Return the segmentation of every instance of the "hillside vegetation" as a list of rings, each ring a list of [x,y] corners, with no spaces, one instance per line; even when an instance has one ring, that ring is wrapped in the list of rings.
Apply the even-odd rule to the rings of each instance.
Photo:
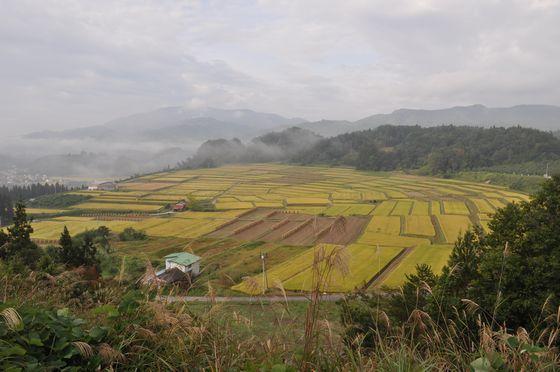
[[[549,133],[520,127],[504,128],[482,128],[447,126],[424,128],[417,126],[382,126],[376,129],[342,135],[320,141],[315,146],[294,156],[291,160],[307,164],[319,163],[351,165],[361,169],[379,170],[412,169],[426,168],[431,174],[453,172],[465,169],[473,169],[490,166],[560,158],[560,141]]]
[[[450,174],[465,170],[486,169],[491,170],[500,168],[540,175],[544,174],[547,162],[552,164],[551,172],[556,169],[557,162],[560,158],[560,140],[550,133],[522,127],[498,128],[487,128],[450,125],[426,128],[418,126],[399,126],[385,125],[375,129],[349,133],[327,138],[323,138],[310,131],[295,127],[279,132],[275,132],[255,138],[249,144],[243,144],[239,139],[227,140],[223,139],[208,141],[202,145],[194,156],[180,164],[180,168],[208,168],[230,163],[242,163],[284,161],[308,165],[312,164],[352,166],[362,170],[386,171],[397,170],[420,170],[426,174]]]

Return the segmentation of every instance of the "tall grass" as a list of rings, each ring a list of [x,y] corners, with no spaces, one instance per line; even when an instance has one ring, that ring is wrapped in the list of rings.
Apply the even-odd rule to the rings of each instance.
[[[79,341],[72,343],[84,358],[101,356],[105,368],[123,370],[206,370],[211,371],[256,370],[278,368],[309,371],[367,371],[371,370],[394,371],[467,370],[471,365],[489,370],[535,371],[558,370],[560,364],[556,347],[560,333],[560,310],[547,314],[544,306],[540,327],[531,330],[519,329],[512,331],[506,325],[486,320],[494,309],[487,311],[471,300],[465,298],[461,309],[454,308],[453,318],[441,310],[436,319],[418,308],[410,309],[408,319],[400,324],[395,324],[383,310],[383,294],[373,295],[373,311],[369,314],[372,326],[349,336],[336,321],[327,319],[321,310],[323,303],[323,290],[334,272],[348,274],[346,249],[341,247],[329,252],[319,247],[315,252],[313,264],[313,284],[303,319],[287,322],[286,319],[296,319],[294,305],[287,300],[274,306],[261,304],[256,311],[271,312],[270,332],[259,333],[253,319],[229,308],[226,304],[213,302],[208,304],[205,311],[194,311],[191,303],[165,303],[163,288],[156,287],[140,291],[133,301],[126,300],[136,284],[120,275],[119,280],[102,282],[80,282],[79,273],[68,273],[55,277],[34,274],[23,276],[7,274],[0,278],[2,302],[13,304],[2,312],[0,319],[15,333],[21,320],[17,315],[17,308],[23,304],[59,308],[68,307],[90,323],[109,327],[109,331],[103,344],[94,349]],[[98,311],[108,305],[117,310],[117,315]],[[353,306],[353,298],[341,300],[341,306]],[[433,292],[426,283],[419,291]],[[280,283],[274,283],[275,287],[286,296]],[[213,289],[209,288],[209,296],[213,296]],[[343,319],[346,325],[353,319]]]

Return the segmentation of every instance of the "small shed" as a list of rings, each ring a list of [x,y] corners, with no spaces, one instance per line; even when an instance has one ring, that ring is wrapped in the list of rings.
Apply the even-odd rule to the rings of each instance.
[[[198,275],[200,272],[200,257],[186,252],[178,252],[180,253],[175,253],[165,256],[165,271],[176,268],[186,274],[191,274],[193,277]]]

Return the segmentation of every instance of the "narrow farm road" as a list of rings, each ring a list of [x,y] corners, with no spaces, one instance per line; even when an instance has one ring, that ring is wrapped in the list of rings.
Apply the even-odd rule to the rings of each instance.
[[[285,301],[292,302],[301,302],[310,301],[309,297],[303,296],[288,296],[285,298],[282,296],[257,296],[253,297],[237,296],[226,296],[228,297],[220,296],[216,297],[202,296],[165,296],[158,296],[158,300],[168,302],[201,302],[205,303],[216,302],[227,302],[250,303],[262,303],[285,302]],[[343,298],[344,294],[328,294],[321,296],[321,301],[337,301]]]

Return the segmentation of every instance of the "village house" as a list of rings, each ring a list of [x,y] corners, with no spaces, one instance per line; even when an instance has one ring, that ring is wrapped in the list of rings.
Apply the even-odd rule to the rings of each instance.
[[[145,276],[140,280],[144,284],[149,284],[156,283],[157,285],[177,283],[184,283],[191,284],[193,278],[200,274],[200,262],[201,258],[192,254],[184,252],[178,252],[165,256],[165,268],[151,275]]]
[[[198,275],[200,272],[200,257],[186,252],[181,252],[168,255],[164,257],[165,261],[165,271],[176,268],[186,274],[191,274],[193,277]]]
[[[187,209],[187,204],[185,201],[181,201],[177,203],[173,206],[173,211],[176,212],[181,212]]]
[[[105,191],[114,191],[118,189],[118,185],[114,182],[110,181],[105,181],[107,182],[95,182],[88,186],[88,190],[91,191],[98,191],[96,190]]]

